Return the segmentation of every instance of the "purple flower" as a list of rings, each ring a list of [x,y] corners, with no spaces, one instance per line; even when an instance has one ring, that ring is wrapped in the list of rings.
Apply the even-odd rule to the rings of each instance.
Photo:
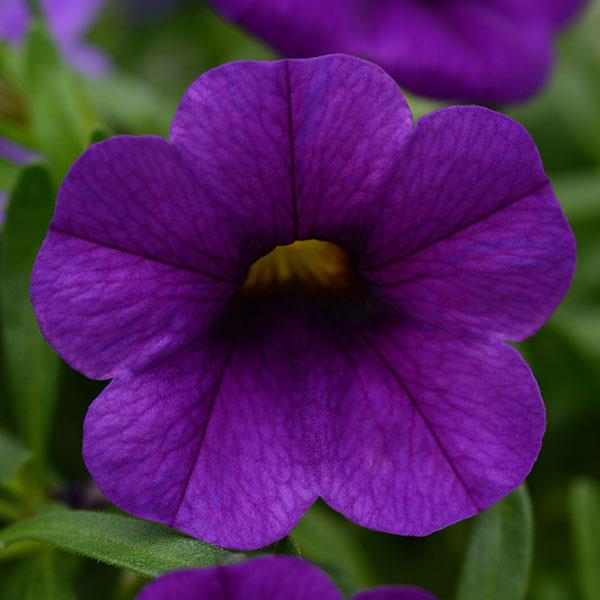
[[[521,101],[537,91],[547,78],[553,58],[552,44],[555,33],[584,4],[581,0],[327,0],[211,0],[221,13],[254,33],[288,56],[306,57],[335,52],[344,52],[368,58],[383,66],[406,88],[418,94],[444,99],[463,100],[494,104]]]
[[[5,138],[0,138],[0,160],[5,160],[11,163],[18,164],[25,164],[33,156],[33,152]]]
[[[109,61],[103,53],[95,48],[81,43],[81,39],[97,16],[105,0],[40,0],[41,7],[51,32],[64,55],[73,67],[83,72],[93,75],[99,75],[105,73],[109,66]],[[31,16],[26,0],[1,0],[0,5],[0,40],[5,40],[14,45],[18,45],[23,42]]]
[[[167,574],[153,581],[143,589],[137,600],[342,600],[342,595],[323,573],[309,563],[297,558],[279,556],[275,557],[263,557],[239,564],[203,569],[186,570]],[[431,594],[413,587],[386,587],[358,593],[351,600],[436,600]]]
[[[318,496],[358,524],[398,534],[424,535],[483,510],[521,484],[537,458],[544,429],[544,409],[535,380],[520,355],[503,340],[519,341],[533,334],[552,313],[569,286],[574,267],[574,242],[528,132],[511,119],[480,107],[457,107],[434,112],[413,126],[408,105],[393,80],[371,63],[341,55],[309,60],[234,63],[209,71],[188,89],[171,124],[171,138],[119,136],[93,146],[73,165],[60,191],[56,211],[32,275],[32,299],[42,332],[64,359],[89,377],[113,380],[89,410],[84,427],[84,459],[106,497],[128,512],[172,526],[217,545],[246,549],[264,546],[288,533]]]

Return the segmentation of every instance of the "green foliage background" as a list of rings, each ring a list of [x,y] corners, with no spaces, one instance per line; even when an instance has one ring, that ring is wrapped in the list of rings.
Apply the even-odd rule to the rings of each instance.
[[[205,70],[230,60],[274,58],[272,51],[219,18],[200,1],[174,2],[168,11],[134,10],[131,3],[113,1],[89,36],[114,58],[116,72],[106,79],[89,80],[67,69],[40,21],[33,25],[22,53],[0,46],[0,134],[37,150],[40,158],[22,170],[0,159],[0,188],[12,192],[5,228],[0,233],[0,325],[1,329],[0,428],[0,535],[0,599],[75,599],[131,599],[147,578],[175,568],[244,560],[245,556],[215,549],[162,527],[134,520],[104,502],[88,477],[81,458],[81,424],[88,405],[103,387],[68,369],[45,344],[37,331],[28,299],[28,275],[51,214],[56,190],[69,165],[88,144],[115,133],[154,133],[165,135],[178,101],[186,87]],[[559,41],[557,70],[542,93],[528,104],[503,110],[529,127],[578,241],[578,272],[568,298],[539,334],[520,346],[540,384],[548,410],[548,427],[541,456],[528,482],[529,495],[523,488],[487,513],[423,539],[401,538],[360,529],[318,503],[288,539],[267,551],[300,554],[327,570],[345,592],[381,583],[419,584],[447,600],[598,600],[600,596],[600,40],[600,2],[595,0]],[[409,99],[417,117],[437,107],[436,103],[413,97]]]

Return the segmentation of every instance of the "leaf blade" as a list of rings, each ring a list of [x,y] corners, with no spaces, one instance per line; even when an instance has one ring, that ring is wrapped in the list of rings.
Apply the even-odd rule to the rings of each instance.
[[[31,452],[20,443],[15,437],[0,429],[0,484],[8,483],[16,477],[21,469],[31,457]]]
[[[155,577],[163,573],[183,568],[211,566],[237,560],[239,555],[206,544],[200,541],[160,525],[125,516],[91,511],[78,511],[62,508],[41,513],[12,525],[0,532],[0,544],[3,548],[18,542],[33,541],[49,544],[64,551],[71,552],[150,577]]]
[[[330,509],[321,503],[317,503],[311,507],[294,530],[293,535],[303,552],[303,556],[323,569],[331,576],[344,593],[350,594],[371,586],[377,583],[371,572],[366,552],[359,540],[355,536],[355,530],[348,528],[347,523]]]
[[[526,488],[522,487],[478,517],[475,523],[469,548],[458,587],[457,600],[522,600],[527,590],[533,547],[533,520],[531,504]]]
[[[25,44],[25,91],[28,99],[32,133],[37,146],[49,160],[57,180],[61,180],[74,160],[84,151],[94,119],[80,82],[75,74],[66,67],[61,58],[60,53],[43,22],[40,18],[35,18],[28,31]]]
[[[584,600],[594,600],[600,597],[600,485],[588,479],[581,479],[572,483],[569,492],[569,512],[573,542],[575,547],[575,552],[580,591]]]
[[[51,551],[42,553],[31,560],[19,564],[12,572],[0,594],[0,600],[38,600],[42,598],[46,600],[77,600],[67,578],[57,568],[55,557]]]
[[[49,173],[43,166],[34,164],[24,167],[10,197],[4,229],[0,270],[0,309],[2,328],[3,359],[6,366],[7,388],[24,442],[32,450],[37,471],[42,475],[45,464],[49,433],[57,392],[60,360],[43,339],[39,331],[29,299],[29,277],[36,255],[45,235],[54,207],[54,190]]]

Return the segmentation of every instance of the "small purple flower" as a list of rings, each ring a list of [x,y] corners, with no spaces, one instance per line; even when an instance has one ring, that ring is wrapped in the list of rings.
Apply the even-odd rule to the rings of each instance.
[[[548,76],[553,59],[552,43],[555,33],[584,4],[581,0],[327,0],[212,0],[213,5],[223,14],[262,38],[287,56],[304,57],[343,52],[368,58],[381,65],[408,89],[418,94],[444,99],[472,101],[491,104],[508,103],[524,100],[540,88]]]
[[[278,556],[257,558],[244,563],[204,569],[197,569],[175,572],[164,575],[147,585],[138,596],[138,600],[342,600],[342,595],[335,587],[328,577],[311,564],[297,558]],[[436,600],[431,594],[413,587],[384,587],[352,595],[352,600]]]
[[[0,159],[16,164],[25,164],[33,156],[33,152],[5,138],[0,138]]]
[[[32,275],[32,299],[43,335],[68,363],[91,378],[113,380],[90,408],[84,426],[84,459],[106,497],[128,512],[178,528],[213,544],[244,549],[262,547],[286,535],[318,497],[360,525],[397,534],[424,535],[484,510],[522,483],[538,455],[545,424],[543,403],[530,369],[505,340],[519,341],[533,334],[554,310],[568,288],[574,268],[574,241],[529,134],[517,122],[484,108],[458,107],[437,111],[413,124],[408,106],[394,81],[373,63],[338,54],[311,60],[231,63],[206,73],[188,89],[171,124],[171,139],[119,136],[90,147],[71,169],[59,193],[56,211]]]
[[[107,58],[102,52],[95,48],[81,43],[81,39],[96,18],[105,0],[40,0],[41,7],[51,32],[64,55],[72,66],[78,70],[93,75],[101,75],[109,69],[109,62]],[[23,42],[31,16],[26,0],[0,0],[0,40],[5,40],[14,45],[18,45]]]

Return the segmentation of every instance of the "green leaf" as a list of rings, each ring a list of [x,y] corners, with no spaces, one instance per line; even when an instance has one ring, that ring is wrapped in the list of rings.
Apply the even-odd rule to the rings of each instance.
[[[120,75],[105,78],[89,79],[85,82],[86,89],[96,111],[120,131],[148,134],[168,135],[169,126],[177,106],[177,99],[165,98],[151,86],[133,78]]]
[[[19,167],[5,160],[0,157],[0,190],[9,191],[13,186],[15,181],[18,176],[19,172]]]
[[[299,545],[291,535],[288,535],[279,541],[257,552],[257,553],[280,554],[301,557],[301,553]]]
[[[46,169],[39,165],[32,165],[24,168],[10,197],[4,230],[0,271],[0,310],[2,325],[3,354],[8,392],[13,405],[23,439],[34,454],[34,463],[38,469],[38,474],[43,473],[50,427],[55,403],[60,360],[43,339],[38,329],[29,299],[29,278],[34,260],[46,232],[53,210],[55,192]]]
[[[0,546],[4,547],[19,542],[37,541],[118,567],[130,570],[149,577],[154,577],[166,572],[189,567],[203,567],[236,561],[240,556],[212,546],[178,532],[156,524],[125,516],[98,512],[69,510],[60,508],[41,513],[12,525],[0,532]]]
[[[27,449],[15,438],[6,432],[0,430],[0,484],[7,483],[13,480],[18,474],[21,469],[31,457],[31,452]]]
[[[371,574],[367,566],[369,561],[361,545],[353,535],[353,530],[349,523],[331,510],[322,503],[317,503],[310,508],[293,532],[294,538],[300,545],[304,557],[320,566],[335,580],[337,585],[346,593],[352,593],[360,589],[368,587],[373,583]]]
[[[100,142],[104,141],[112,135],[105,129],[100,127],[96,127],[92,132],[90,138],[90,145]]]
[[[0,600],[76,600],[75,596],[66,577],[57,567],[54,552],[45,552],[19,565],[13,572],[0,593]]]
[[[411,110],[411,112],[415,121],[428,114],[443,107],[444,103],[408,93],[405,92],[405,96]]]
[[[590,480],[583,479],[574,482],[571,486],[569,492],[569,501],[571,528],[577,562],[577,569],[582,600],[597,600],[600,596],[600,485]]]
[[[570,221],[586,220],[592,218],[600,218],[600,172],[594,171],[587,171],[587,172],[571,174],[553,178],[552,182],[557,196],[566,214]]]
[[[470,544],[458,588],[457,600],[522,600],[527,592],[533,546],[533,519],[530,499],[524,486],[476,518]]]
[[[566,304],[557,313],[553,320],[553,325],[580,351],[582,356],[588,360],[592,368],[596,368],[600,359],[600,308],[590,304],[587,305],[571,302]]]
[[[28,4],[29,9],[33,15],[38,16],[42,15],[42,11],[41,9],[39,0],[26,0],[27,6]]]
[[[24,125],[11,122],[0,119],[0,137],[7,138],[16,143],[28,148],[33,148],[35,145],[35,141],[30,131]]]
[[[58,50],[41,20],[35,19],[27,35],[25,47],[25,90],[29,103],[29,108],[32,131],[38,148],[48,157],[58,182],[62,179],[71,164],[86,148],[93,120],[90,106],[87,104],[83,89],[76,75],[67,68],[62,61]]]

